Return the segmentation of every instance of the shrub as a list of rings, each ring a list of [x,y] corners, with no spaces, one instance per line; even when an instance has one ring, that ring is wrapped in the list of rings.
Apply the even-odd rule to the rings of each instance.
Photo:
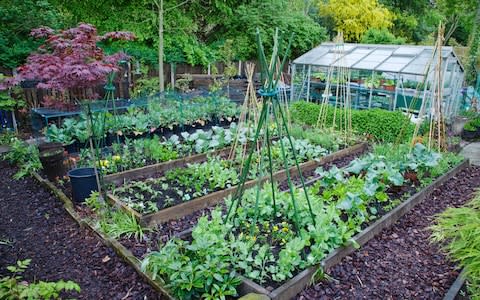
[[[464,131],[466,131],[475,132],[477,129],[477,127],[473,125],[475,124],[470,121],[468,121],[464,126]]]
[[[402,128],[406,126],[401,141],[405,141],[412,136],[414,128],[414,124],[409,121],[403,113],[399,112],[395,112],[379,109],[372,109],[368,110],[352,110],[352,129],[360,134],[370,134],[375,140],[383,142],[396,142],[398,137],[402,131]],[[291,109],[291,113],[292,119],[299,123],[314,126],[316,125],[320,109],[320,105],[303,101],[299,101],[292,104]],[[334,109],[329,105],[327,113],[327,123],[332,123]]]
[[[381,29],[371,28],[364,33],[361,40],[362,43],[371,44],[405,44],[405,39],[400,37],[395,37],[389,30],[385,28]]]

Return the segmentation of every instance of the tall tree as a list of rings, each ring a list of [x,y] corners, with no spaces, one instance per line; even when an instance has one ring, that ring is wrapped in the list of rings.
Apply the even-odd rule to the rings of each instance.
[[[478,5],[478,0],[464,0],[460,1],[456,0],[437,0],[436,4],[439,11],[443,16],[447,26],[446,28],[445,39],[448,44],[449,39],[454,35],[459,28],[464,28],[464,35],[457,36],[464,42],[468,40],[468,36],[472,29],[475,16],[476,9]]]
[[[475,23],[474,28],[471,35],[471,39],[468,59],[465,72],[466,74],[466,80],[468,84],[475,84],[475,81],[478,75],[477,69],[480,43],[480,4],[477,4]]]

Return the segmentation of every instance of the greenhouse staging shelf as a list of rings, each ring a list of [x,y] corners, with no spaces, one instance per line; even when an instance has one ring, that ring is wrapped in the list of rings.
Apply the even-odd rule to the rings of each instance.
[[[236,192],[237,186],[232,187],[211,193],[201,197],[190,200],[168,208],[163,209],[157,212],[149,214],[142,214],[129,207],[117,197],[111,193],[107,193],[107,199],[115,205],[120,207],[126,211],[133,214],[143,225],[151,227],[155,225],[164,223],[171,220],[185,216],[194,212],[221,202],[224,198]],[[340,158],[364,151],[367,147],[367,143],[360,143],[328,155],[318,160],[308,161],[299,165],[302,172],[307,172],[315,169],[320,166],[328,163]],[[176,161],[168,163],[169,168],[162,164],[145,168],[142,173],[142,169],[130,171],[133,177],[139,176],[146,177],[153,174],[159,170],[165,170],[182,163]],[[262,178],[250,180],[245,183],[245,188],[249,188],[255,186],[258,182],[262,183],[270,179],[269,175]],[[283,170],[273,174],[274,180],[281,181],[287,179],[287,171]],[[292,176],[299,175],[295,165],[288,170]]]
[[[325,270],[339,263],[342,259],[356,250],[353,245],[349,245],[336,250],[328,255],[322,262],[320,266],[315,266],[303,271],[273,291],[269,291],[265,288],[248,279],[244,278],[242,283],[238,289],[241,294],[247,294],[253,292],[267,295],[274,300],[287,300],[293,298],[307,286],[311,281],[313,276],[321,266]],[[469,166],[469,162],[465,160],[447,173],[437,179],[431,184],[412,196],[368,227],[354,237],[353,239],[358,245],[362,246],[384,229],[390,226],[416,205],[422,201],[431,194],[434,189],[438,187],[464,169]]]

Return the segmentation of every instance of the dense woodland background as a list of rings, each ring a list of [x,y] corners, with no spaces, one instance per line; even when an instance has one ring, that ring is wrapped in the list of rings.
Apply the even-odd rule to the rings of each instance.
[[[215,62],[230,60],[246,60],[256,58],[255,31],[257,27],[266,36],[271,36],[277,26],[283,32],[294,33],[292,58],[298,56],[321,42],[332,39],[338,31],[342,31],[347,42],[410,44],[432,44],[440,21],[446,24],[446,44],[456,46],[471,46],[476,58],[479,38],[475,25],[480,23],[480,7],[477,0],[285,0],[164,0],[164,26],[165,62],[205,66]],[[137,39],[132,42],[101,45],[108,52],[123,50],[145,64],[153,67],[158,65],[157,47],[158,43],[159,0],[94,0],[2,0],[0,8],[0,66],[5,70],[10,70],[24,63],[27,56],[43,42],[29,37],[31,29],[41,26],[48,26],[55,29],[62,29],[76,26],[80,21],[92,24],[101,32],[122,30],[133,32]]]

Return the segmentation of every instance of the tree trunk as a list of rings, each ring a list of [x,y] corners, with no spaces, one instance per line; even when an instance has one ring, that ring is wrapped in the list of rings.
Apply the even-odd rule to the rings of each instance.
[[[164,92],[164,77],[163,58],[164,54],[163,35],[164,30],[163,21],[163,0],[159,0],[159,4],[157,3],[158,7],[158,11],[159,33],[158,53],[159,59],[159,86],[160,92]]]

